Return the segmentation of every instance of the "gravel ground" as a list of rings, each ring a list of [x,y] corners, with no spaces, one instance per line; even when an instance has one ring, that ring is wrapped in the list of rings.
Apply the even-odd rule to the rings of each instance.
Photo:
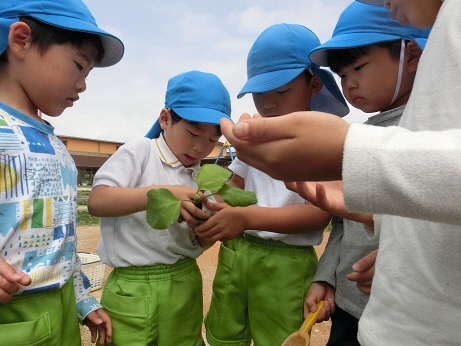
[[[202,272],[203,280],[204,310],[204,314],[208,311],[211,298],[212,289],[212,285],[218,257],[219,244],[216,244],[210,249],[206,251],[197,260],[199,266]],[[93,227],[77,227],[78,241],[78,252],[88,252],[96,254],[96,247],[100,239],[100,235],[99,226]],[[331,323],[331,321],[315,324],[312,330],[311,341],[310,346],[325,346],[328,340]],[[82,346],[88,346],[92,345],[89,332],[86,326],[81,327],[82,341]],[[325,233],[324,240],[321,245],[317,246],[316,250],[319,256],[322,254],[328,239],[329,233]],[[91,292],[95,297],[99,299],[102,293],[102,289]],[[110,274],[110,268],[106,266],[105,273],[105,278]]]

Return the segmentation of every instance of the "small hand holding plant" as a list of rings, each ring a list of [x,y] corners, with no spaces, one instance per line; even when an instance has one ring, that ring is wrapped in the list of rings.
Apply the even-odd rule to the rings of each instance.
[[[199,207],[203,199],[213,195],[219,195],[229,206],[246,206],[254,204],[257,202],[254,192],[244,190],[227,185],[226,183],[230,178],[232,174],[230,171],[220,166],[212,164],[205,164],[200,169],[197,175],[196,180],[198,188],[194,200],[189,201]],[[149,225],[155,229],[165,229],[176,221],[177,221],[180,215],[180,206],[182,201],[174,196],[169,189],[160,188],[150,190],[147,194],[148,200],[146,218]],[[210,194],[204,195],[205,191],[210,191]]]

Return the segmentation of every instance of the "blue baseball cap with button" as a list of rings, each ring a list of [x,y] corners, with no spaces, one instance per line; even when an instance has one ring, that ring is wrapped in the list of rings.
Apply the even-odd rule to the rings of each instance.
[[[343,116],[349,114],[349,108],[331,72],[320,68],[309,59],[309,52],[320,44],[319,40],[315,34],[303,25],[282,23],[273,25],[263,31],[255,41],[249,52],[247,60],[247,81],[239,93],[237,97],[241,98],[247,93],[262,93],[274,90],[283,86],[290,82],[306,70],[318,76],[323,84],[321,91],[309,101],[311,110],[321,111]]]
[[[165,100],[165,108],[171,109],[183,119],[189,121],[208,124],[219,125],[221,118],[231,118],[231,105],[229,93],[219,78],[215,74],[198,71],[190,71],[178,75],[170,79],[168,82]],[[145,136],[148,138],[158,138],[162,131],[158,119],[149,131]]]
[[[0,0],[0,55],[8,48],[8,36],[11,25],[19,20],[20,17],[27,16],[50,25],[64,29],[99,35],[104,49],[104,55],[101,62],[94,67],[105,67],[113,65],[120,61],[124,52],[124,46],[121,40],[115,36],[103,30],[98,27],[94,18],[89,10],[81,0]]]
[[[368,5],[358,1],[353,1],[342,13],[339,18],[333,33],[332,38],[312,50],[309,56],[312,61],[321,66],[328,66],[327,59],[327,51],[333,49],[346,49],[367,46],[383,42],[387,42],[397,40],[404,40],[415,41],[419,47],[423,50],[427,41],[431,29],[418,29],[410,25],[403,26],[397,21],[391,18],[387,9],[383,6]]]

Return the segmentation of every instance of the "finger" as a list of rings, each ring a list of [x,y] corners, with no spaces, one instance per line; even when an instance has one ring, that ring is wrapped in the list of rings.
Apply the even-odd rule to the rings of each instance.
[[[21,284],[27,285],[30,284],[30,277],[23,272],[9,264],[4,259],[0,258],[0,276],[4,277],[5,280],[11,282],[17,282]]]
[[[356,286],[361,292],[365,294],[370,295],[371,292],[372,282],[370,281],[366,283],[357,283]]]
[[[315,205],[317,205],[316,194],[315,189],[311,189],[311,183],[307,182],[297,182],[296,184],[300,195],[302,197],[311,203]]]
[[[316,198],[317,204],[320,208],[325,209],[323,208],[327,209],[330,207],[330,203],[327,197],[325,186],[324,187],[323,183],[316,183]]]
[[[228,204],[224,203],[214,202],[207,200],[205,203],[206,207],[211,211],[213,212],[217,212],[225,208],[226,207],[228,207]]]
[[[98,328],[99,334],[99,345],[104,345],[106,341],[106,331],[104,327],[102,325],[101,328]]]
[[[91,342],[94,343],[96,342],[97,334],[98,336],[97,332],[97,329],[94,327],[89,327],[91,334]]]
[[[234,125],[232,131],[234,136],[239,139],[243,140],[247,140],[253,142],[264,142],[278,139],[287,138],[287,132],[286,123],[282,122],[280,117],[276,117],[274,118],[254,118],[250,120],[246,121],[240,121]]]
[[[378,251],[377,249],[371,252],[367,255],[358,260],[356,263],[354,263],[352,267],[355,271],[360,272],[366,271],[372,268],[375,264]],[[374,272],[374,267],[373,270]]]
[[[287,189],[296,193],[298,193],[297,182],[284,182],[285,185]]]
[[[5,292],[3,293],[10,295],[15,293],[18,292],[21,286],[16,282],[8,280],[7,278],[0,275],[0,290],[3,291]]]

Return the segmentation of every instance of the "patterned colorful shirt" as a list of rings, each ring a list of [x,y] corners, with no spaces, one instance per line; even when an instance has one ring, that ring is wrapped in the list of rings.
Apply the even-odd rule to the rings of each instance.
[[[77,303],[79,318],[83,319],[88,313],[101,307],[94,297],[89,296],[90,286],[89,280],[80,272],[80,260],[76,253],[77,238],[76,234],[77,216],[77,170],[74,162],[63,143],[55,136],[53,127],[48,124],[38,121],[0,102],[0,256],[10,264],[28,274],[32,280],[31,286],[23,286],[17,294],[30,293],[53,289],[59,289],[73,277],[74,287]]]

